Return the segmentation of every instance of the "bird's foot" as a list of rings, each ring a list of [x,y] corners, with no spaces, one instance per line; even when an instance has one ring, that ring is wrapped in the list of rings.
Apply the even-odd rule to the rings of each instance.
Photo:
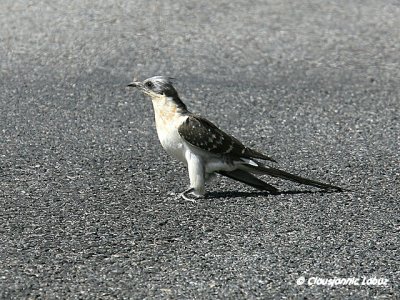
[[[189,188],[180,194],[181,198],[185,200],[193,203],[197,203],[196,199],[202,198],[202,195],[196,194],[194,188]],[[191,197],[187,196],[190,195],[191,195]]]

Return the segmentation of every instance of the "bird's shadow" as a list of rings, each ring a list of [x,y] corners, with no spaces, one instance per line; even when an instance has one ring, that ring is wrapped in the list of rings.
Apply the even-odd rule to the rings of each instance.
[[[282,191],[274,193],[264,191],[242,192],[235,191],[217,192],[211,192],[206,195],[206,199],[230,198],[242,198],[253,197],[266,196],[271,197],[279,195],[284,195],[307,194],[325,194],[340,193],[344,191],[326,190],[315,191],[303,190],[290,190],[288,191]]]

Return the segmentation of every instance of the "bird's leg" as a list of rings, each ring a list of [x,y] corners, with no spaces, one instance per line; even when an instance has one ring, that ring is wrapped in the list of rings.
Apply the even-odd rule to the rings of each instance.
[[[205,174],[203,162],[201,158],[189,152],[186,155],[187,162],[190,181],[190,188],[181,194],[182,198],[188,201],[193,201],[193,199],[188,198],[186,194],[191,194],[196,198],[200,198],[204,196],[205,192]]]

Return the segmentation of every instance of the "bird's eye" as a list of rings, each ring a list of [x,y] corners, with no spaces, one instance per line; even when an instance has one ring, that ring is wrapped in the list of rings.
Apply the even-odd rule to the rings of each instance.
[[[149,81],[145,83],[145,86],[148,88],[152,88],[154,86],[152,82],[150,81]]]

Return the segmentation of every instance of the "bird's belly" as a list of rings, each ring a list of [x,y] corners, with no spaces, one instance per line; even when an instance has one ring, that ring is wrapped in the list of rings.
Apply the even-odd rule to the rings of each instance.
[[[180,161],[185,162],[185,151],[182,139],[179,134],[176,130],[169,130],[164,128],[164,129],[157,128],[157,132],[160,142],[162,146],[169,155],[176,159]]]
[[[232,171],[238,168],[238,167],[242,162],[233,160],[221,154],[213,153],[201,149],[191,145],[187,143],[188,150],[200,159],[204,164],[204,169],[205,173],[210,174],[220,171]]]
[[[222,157],[212,157],[214,158],[210,158],[206,161],[205,168],[205,172],[208,173],[212,173],[218,171],[232,171],[236,169],[238,167],[233,163],[225,161]]]

